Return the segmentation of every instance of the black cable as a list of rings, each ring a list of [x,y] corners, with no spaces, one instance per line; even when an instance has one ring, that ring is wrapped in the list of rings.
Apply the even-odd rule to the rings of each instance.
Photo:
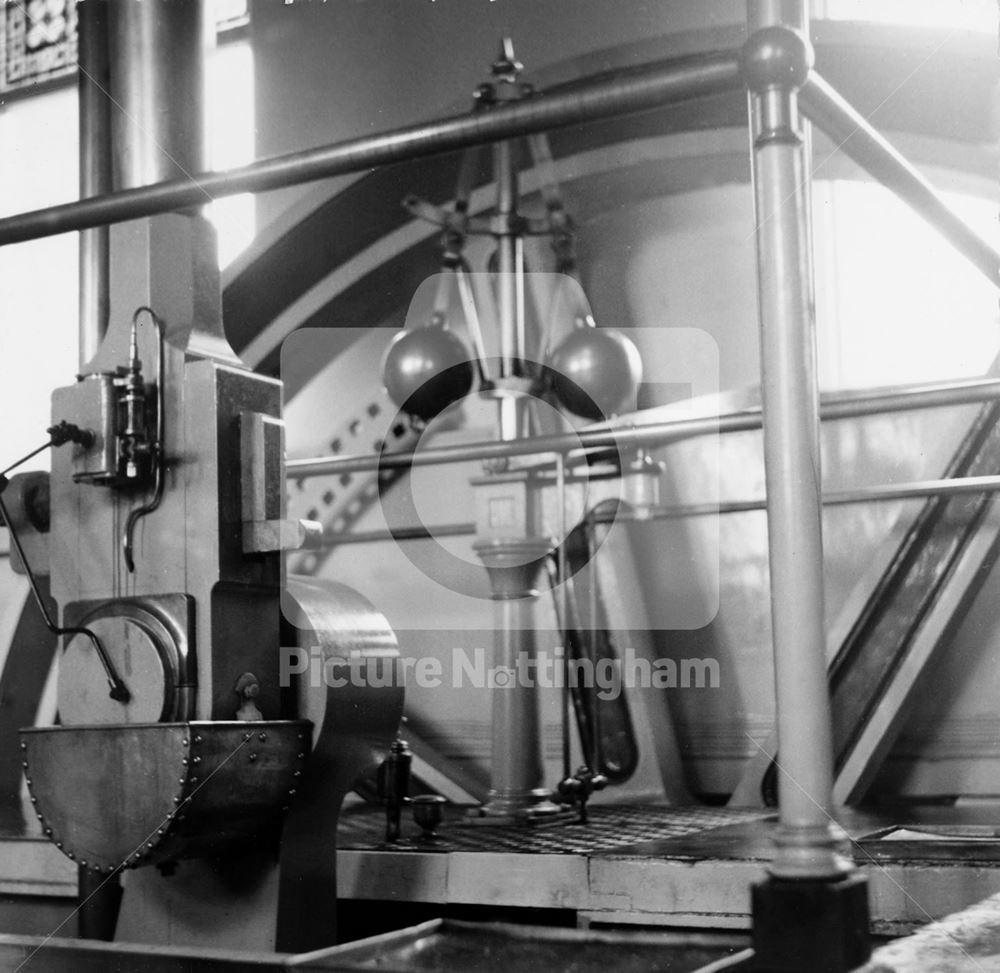
[[[131,697],[130,692],[118,674],[111,659],[99,638],[92,630],[82,627],[73,627],[61,628],[52,620],[16,530],[3,499],[2,495],[9,483],[6,472],[21,465],[33,456],[52,445],[58,434],[50,442],[24,457],[0,475],[0,521],[6,524],[14,547],[22,564],[37,606],[47,628],[57,636],[82,634],[90,639],[106,673],[110,687],[110,697],[118,702],[127,703]]]
[[[16,469],[37,455],[48,449],[52,445],[52,441],[50,440],[33,450],[0,472],[0,477],[4,477],[9,473]]]
[[[67,442],[74,442],[88,448],[93,444],[95,438],[93,433],[64,420],[48,429],[49,439],[45,442],[0,472],[0,477],[4,477],[50,447],[59,446]]]

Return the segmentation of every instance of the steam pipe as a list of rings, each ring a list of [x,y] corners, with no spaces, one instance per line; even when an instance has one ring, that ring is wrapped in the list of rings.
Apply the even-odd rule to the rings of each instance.
[[[515,137],[672,105],[739,90],[742,85],[737,54],[726,51],[665,60],[610,78],[595,78],[567,88],[472,114],[465,114],[264,160],[224,172],[199,172],[187,165],[183,167],[196,175],[125,190],[98,198],[32,211],[0,220],[0,246],[206,204],[214,198],[246,192],[261,192]],[[171,8],[173,4],[128,3],[121,6]]]

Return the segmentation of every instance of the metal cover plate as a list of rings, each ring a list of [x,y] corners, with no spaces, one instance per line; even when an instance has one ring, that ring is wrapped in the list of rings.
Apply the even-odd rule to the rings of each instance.
[[[111,872],[121,868],[221,853],[228,844],[260,835],[276,822],[293,797],[310,746],[311,724],[307,721],[268,721],[264,722],[197,722],[37,728],[21,731],[22,755],[31,799],[44,832],[70,858],[96,871]]]

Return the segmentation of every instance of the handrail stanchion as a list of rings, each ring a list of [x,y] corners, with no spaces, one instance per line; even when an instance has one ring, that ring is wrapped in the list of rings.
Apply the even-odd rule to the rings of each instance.
[[[768,971],[853,970],[869,956],[867,883],[844,854],[845,837],[832,817],[833,747],[825,644],[819,408],[808,204],[811,181],[797,106],[797,93],[811,70],[812,50],[801,32],[808,25],[803,1],[748,0],[748,22],[752,31],[743,51],[744,76],[749,88],[757,247],[764,445],[779,762],[779,820],[769,878],[753,887],[755,968]]]

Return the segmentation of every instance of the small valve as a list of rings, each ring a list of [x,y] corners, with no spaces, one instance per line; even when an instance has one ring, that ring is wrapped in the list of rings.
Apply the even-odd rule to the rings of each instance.
[[[386,842],[396,842],[400,838],[400,820],[402,807],[410,802],[409,793],[412,754],[406,741],[398,737],[391,745],[389,754],[379,768],[378,777],[378,791],[380,802],[386,807]]]
[[[119,439],[119,477],[129,483],[141,479],[150,451],[146,428],[146,396],[142,373],[142,363],[138,355],[137,323],[133,320],[130,336],[129,363],[120,379],[121,394],[120,405],[122,415]]]
[[[85,449],[91,448],[95,444],[96,436],[92,430],[82,428],[65,420],[61,420],[60,422],[48,428],[47,432],[50,437],[51,446],[57,447],[71,442],[81,446]]]
[[[558,792],[563,797],[579,806],[581,823],[586,823],[588,818],[587,809],[587,803],[594,792],[602,790],[608,785],[608,779],[603,774],[591,771],[589,767],[584,765],[578,768],[574,775],[561,781],[558,786]]]

